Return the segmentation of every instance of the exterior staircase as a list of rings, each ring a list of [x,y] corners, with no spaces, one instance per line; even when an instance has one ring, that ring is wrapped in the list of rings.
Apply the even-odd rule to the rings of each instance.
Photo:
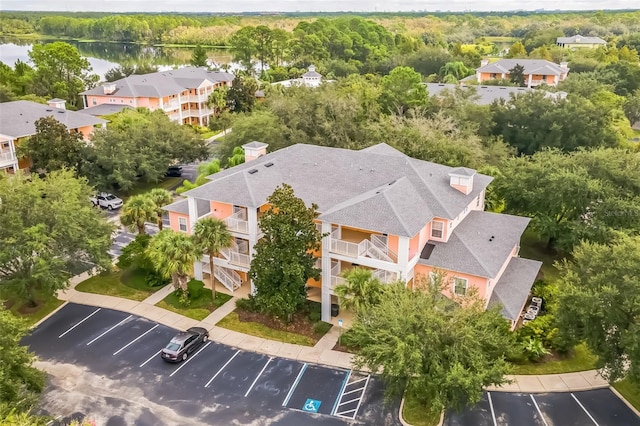
[[[240,275],[236,272],[230,269],[220,266],[214,266],[214,274],[215,278],[219,280],[229,291],[233,292],[241,286],[242,282]]]

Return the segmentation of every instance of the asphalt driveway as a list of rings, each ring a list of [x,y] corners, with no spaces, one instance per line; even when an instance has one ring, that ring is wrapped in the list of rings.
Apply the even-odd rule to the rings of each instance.
[[[399,400],[387,407],[382,402],[383,387],[378,378],[353,371],[273,357],[241,350],[211,341],[204,345],[185,362],[178,364],[165,363],[160,357],[159,352],[177,330],[123,312],[68,303],[23,340],[40,358],[38,366],[47,370],[52,378],[41,403],[43,409],[53,414],[67,416],[80,412],[106,425],[263,425],[398,425]]]

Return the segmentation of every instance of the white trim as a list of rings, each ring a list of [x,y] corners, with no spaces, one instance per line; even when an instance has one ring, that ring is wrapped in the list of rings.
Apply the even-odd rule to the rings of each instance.
[[[453,279],[453,292],[455,295],[459,295],[463,296],[466,295],[468,288],[468,280],[467,278],[457,277],[454,276]],[[465,284],[464,291],[462,294],[457,293],[456,290],[457,285],[456,281],[458,280],[460,280],[464,281]]]
[[[179,217],[178,219],[179,231],[182,232],[187,232],[188,228],[187,219],[183,217]],[[184,230],[183,228],[184,225]]]
[[[445,235],[444,236],[445,222],[443,221],[437,220],[433,220],[431,225],[430,236],[431,238],[444,239]],[[434,230],[442,232],[440,236],[435,236],[434,234]],[[441,225],[441,229],[437,230],[436,228],[435,230],[435,225],[436,223]]]

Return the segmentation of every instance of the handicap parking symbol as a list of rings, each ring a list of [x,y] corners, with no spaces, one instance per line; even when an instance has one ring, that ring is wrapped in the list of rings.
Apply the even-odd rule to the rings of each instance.
[[[321,401],[316,400],[312,399],[307,399],[302,409],[304,411],[310,412],[317,413],[321,404]]]

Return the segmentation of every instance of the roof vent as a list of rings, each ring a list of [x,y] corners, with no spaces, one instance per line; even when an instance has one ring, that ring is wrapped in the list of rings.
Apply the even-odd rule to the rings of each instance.
[[[506,90],[506,87],[500,87],[501,90]]]
[[[59,114],[64,114],[65,111],[58,111]]]
[[[52,109],[46,109],[47,112],[51,112],[54,110]]]
[[[388,185],[390,186],[394,184],[395,182],[396,184],[396,180],[391,181]]]
[[[250,174],[254,174],[258,172],[258,170],[256,169],[252,169],[247,172]]]
[[[270,167],[274,165],[274,164],[273,162],[269,162],[264,165],[266,167]]]
[[[480,87],[485,89],[489,87],[487,86],[480,86]]]

